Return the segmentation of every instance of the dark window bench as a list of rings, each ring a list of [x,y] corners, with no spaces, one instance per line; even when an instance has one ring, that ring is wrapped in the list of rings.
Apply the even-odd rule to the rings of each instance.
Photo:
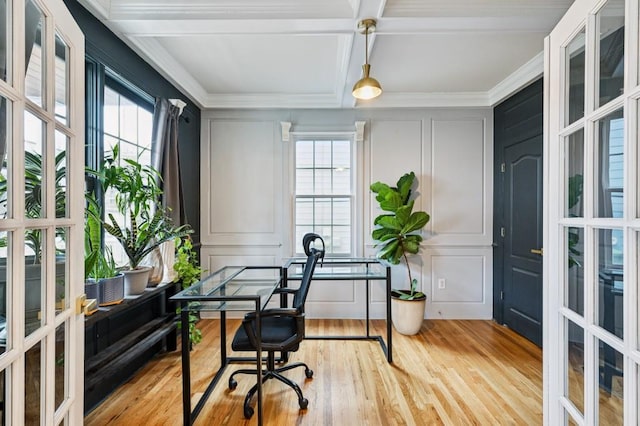
[[[180,283],[171,283],[148,289],[138,297],[129,296],[120,304],[101,308],[85,320],[85,375],[84,410],[87,415],[114,390],[126,381],[160,351],[172,351],[176,349],[177,341],[175,304],[167,300],[181,289]]]

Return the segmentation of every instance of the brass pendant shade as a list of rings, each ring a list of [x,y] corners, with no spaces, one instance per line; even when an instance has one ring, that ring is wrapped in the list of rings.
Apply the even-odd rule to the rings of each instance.
[[[370,77],[370,65],[368,62],[368,34],[374,31],[376,23],[375,19],[365,19],[360,22],[358,26],[362,33],[365,34],[365,63],[362,67],[363,71],[363,77],[353,86],[352,94],[356,99],[365,100],[369,100],[377,97],[383,92],[380,83],[374,78]]]

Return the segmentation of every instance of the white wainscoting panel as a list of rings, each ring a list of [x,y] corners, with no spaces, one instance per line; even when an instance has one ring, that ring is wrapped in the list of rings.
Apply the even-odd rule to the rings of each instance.
[[[274,136],[277,130],[275,121],[264,121],[212,119],[208,121],[209,138],[203,143],[208,143],[207,149],[203,149],[207,160],[202,169],[204,173],[202,185],[202,190],[205,194],[203,206],[208,212],[203,217],[208,219],[202,235],[203,243],[240,244],[279,244],[281,240],[279,219],[282,183],[281,179],[282,145]]]
[[[428,276],[425,276],[425,284],[430,302],[427,307],[427,318],[433,318],[488,319],[492,318],[492,281],[493,273],[492,268],[493,256],[491,247],[465,248],[455,247],[428,248],[423,255],[427,264]],[[440,280],[444,280],[444,288],[440,288]]]
[[[431,229],[434,237],[428,244],[474,244],[478,245],[490,243],[492,237],[489,231],[492,218],[491,198],[486,195],[491,193],[492,184],[491,143],[486,140],[486,120],[479,118],[469,119],[445,120],[440,119],[432,121],[431,192],[430,208],[431,218]]]

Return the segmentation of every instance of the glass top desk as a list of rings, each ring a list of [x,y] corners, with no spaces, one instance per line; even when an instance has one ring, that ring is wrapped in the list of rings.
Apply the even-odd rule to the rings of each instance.
[[[364,281],[366,290],[366,334],[354,336],[312,336],[306,335],[304,339],[343,340],[374,340],[379,342],[388,362],[392,362],[391,298],[391,266],[383,265],[378,259],[372,258],[325,258],[314,268],[313,281],[323,280]],[[370,281],[384,281],[386,285],[386,345],[382,335],[370,335]],[[284,264],[283,271],[282,285],[287,286],[288,281],[299,281],[302,277],[302,270],[307,258],[291,258]],[[281,298],[281,306],[285,306],[287,296],[283,294]]]
[[[194,422],[225,370],[226,366],[233,362],[255,361],[257,370],[257,400],[258,424],[262,426],[262,365],[260,341],[260,313],[269,301],[274,291],[282,282],[282,268],[277,266],[242,266],[238,267],[226,266],[170,298],[181,305],[181,324],[188,324],[188,312],[220,312],[220,341],[221,361],[220,366],[195,407],[191,411],[190,352],[189,327],[181,326],[182,375],[183,385],[183,425],[190,425]],[[255,358],[237,357],[228,357],[226,351],[226,311],[256,311],[256,333],[259,339]]]

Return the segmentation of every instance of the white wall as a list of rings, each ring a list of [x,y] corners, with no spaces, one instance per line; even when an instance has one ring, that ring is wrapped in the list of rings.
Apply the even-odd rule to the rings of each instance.
[[[370,195],[369,184],[378,180],[393,184],[404,172],[415,171],[419,182],[419,195],[415,207],[430,213],[431,219],[426,228],[424,250],[412,260],[412,268],[428,297],[426,318],[464,318],[487,319],[492,317],[492,185],[493,150],[492,109],[475,109],[275,110],[212,110],[202,112],[201,176],[202,264],[211,272],[227,264],[279,265],[292,254],[293,241],[292,142],[283,141],[280,122],[290,122],[292,132],[355,131],[355,121],[366,121],[364,139],[356,143],[356,210],[357,216],[355,244],[358,256],[375,256],[375,250],[370,235],[372,221],[379,212],[375,198]],[[364,316],[364,289],[362,283],[315,281],[307,303],[307,315],[316,317],[355,318]],[[384,295],[382,283],[375,283],[371,297],[373,318],[384,315]],[[393,267],[393,287],[406,287],[406,271],[399,267]],[[444,279],[445,289],[438,288],[438,281]]]

